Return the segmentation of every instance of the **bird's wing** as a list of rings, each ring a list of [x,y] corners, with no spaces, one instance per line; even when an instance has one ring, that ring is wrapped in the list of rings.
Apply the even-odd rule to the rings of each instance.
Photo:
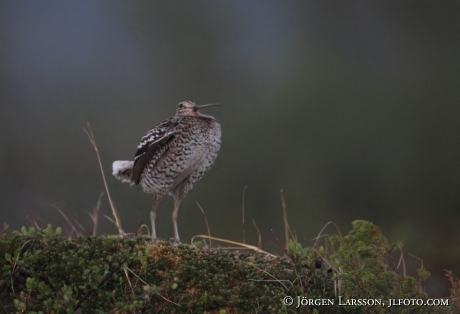
[[[173,139],[175,131],[175,128],[179,122],[174,122],[170,120],[167,120],[154,127],[144,136],[142,138],[135,154],[133,170],[133,180],[136,185],[140,183],[141,176],[147,164],[152,157],[156,154],[155,163],[165,151],[166,145],[169,141]]]

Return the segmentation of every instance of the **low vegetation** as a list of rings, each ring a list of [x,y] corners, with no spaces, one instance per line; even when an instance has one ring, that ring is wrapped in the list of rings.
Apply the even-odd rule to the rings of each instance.
[[[420,303],[430,302],[429,296],[422,291],[421,283],[430,274],[424,269],[418,269],[418,278],[404,276],[400,263],[400,243],[389,243],[375,225],[366,221],[354,221],[352,231],[346,236],[336,235],[323,239],[312,247],[305,247],[291,239],[287,248],[282,248],[284,257],[275,257],[268,254],[250,252],[246,250],[232,251],[224,248],[212,249],[199,242],[194,245],[176,245],[160,241],[151,242],[143,236],[137,234],[131,238],[113,237],[80,237],[73,239],[61,236],[61,229],[48,226],[41,231],[31,227],[10,233],[2,232],[0,240],[0,308],[4,313],[455,313],[459,312],[460,284],[449,271],[447,274],[452,285],[451,297],[433,301],[440,306],[425,306]],[[406,303],[388,307],[389,299],[396,301],[401,299]],[[288,307],[289,300],[291,296],[293,304]],[[440,301],[449,303],[441,306]]]

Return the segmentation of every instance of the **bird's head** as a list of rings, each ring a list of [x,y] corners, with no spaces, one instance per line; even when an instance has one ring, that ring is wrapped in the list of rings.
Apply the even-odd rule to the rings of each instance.
[[[197,110],[205,107],[214,106],[220,106],[220,104],[216,103],[212,104],[198,105],[191,101],[183,101],[178,104],[176,111],[176,115],[180,115],[197,116],[203,117],[214,118],[213,117],[201,114],[201,113]]]

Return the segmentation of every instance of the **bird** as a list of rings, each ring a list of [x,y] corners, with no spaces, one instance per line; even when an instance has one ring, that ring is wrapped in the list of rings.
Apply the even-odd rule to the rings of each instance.
[[[164,196],[168,194],[174,196],[174,209],[172,215],[174,231],[174,243],[181,243],[178,231],[177,221],[179,206],[189,191],[200,178],[212,167],[219,152],[221,143],[221,126],[218,120],[211,116],[200,113],[199,109],[212,106],[220,106],[216,103],[197,105],[191,101],[182,101],[177,106],[175,115],[151,128],[141,139],[136,151],[133,161],[114,161],[112,165],[113,175],[118,179],[131,185],[141,185],[144,192],[153,194],[153,203],[150,215],[152,229],[151,238],[156,239],[155,221],[157,208]]]

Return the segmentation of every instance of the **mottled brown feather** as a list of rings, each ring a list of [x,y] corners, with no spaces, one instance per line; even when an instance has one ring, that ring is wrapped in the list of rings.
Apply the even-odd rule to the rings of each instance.
[[[187,193],[194,185],[212,166],[220,149],[221,139],[221,128],[219,123],[214,117],[201,114],[198,109],[218,104],[211,104],[198,106],[190,101],[183,101],[177,106],[176,115],[162,122],[151,129],[142,138],[136,150],[134,161],[114,161],[113,166],[113,174],[122,181],[142,186],[145,193],[154,193],[154,201],[150,215],[152,226],[152,238],[156,238],[155,223],[157,208],[163,196],[168,193],[174,196],[174,209],[173,214],[174,238],[176,242],[180,242],[177,224],[177,218],[179,206]]]

